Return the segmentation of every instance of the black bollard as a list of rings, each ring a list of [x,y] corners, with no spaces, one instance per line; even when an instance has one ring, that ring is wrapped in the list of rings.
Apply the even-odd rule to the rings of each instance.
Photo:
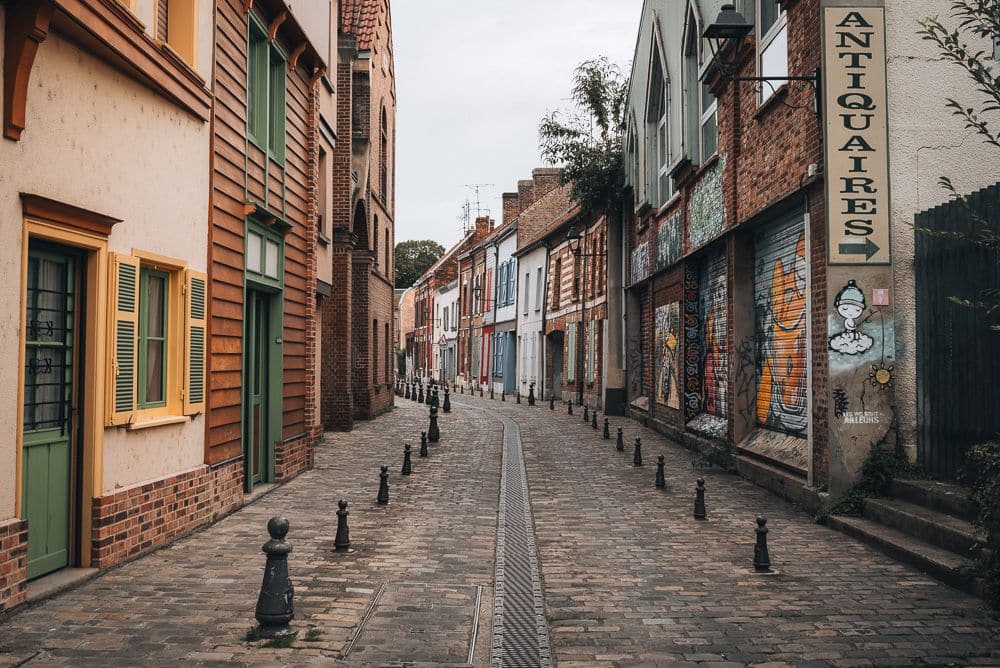
[[[505,393],[503,389],[501,391],[501,401],[504,402],[505,402]]]
[[[603,432],[602,434],[603,440],[610,440],[610,436],[609,419],[605,416],[603,426]]]
[[[430,404],[436,408],[440,408],[440,397],[439,395],[440,389],[438,385],[434,386],[432,402]]]
[[[694,518],[697,520],[707,520],[707,513],[705,501],[705,480],[702,478],[698,478],[696,488],[696,497],[694,509]]]
[[[445,395],[443,405],[443,413],[451,413],[451,408],[450,393],[447,387],[445,389]]]
[[[535,406],[536,400],[534,390],[534,384],[533,382],[529,384],[528,403],[529,406]]]
[[[481,384],[480,385],[479,390],[479,394],[480,398],[483,398],[484,396],[484,390]]]
[[[424,395],[423,386],[421,382],[419,385],[419,393],[418,391],[417,399],[418,403],[424,403],[425,400]]]
[[[521,396],[520,389],[519,386],[516,390],[516,402],[519,406],[521,403]]]
[[[421,438],[420,457],[428,457],[427,436],[427,432],[421,432]]]
[[[573,415],[573,403],[571,398],[567,402],[567,414],[571,416]]]
[[[406,399],[410,399],[411,397],[410,388],[410,384],[408,380],[405,385],[405,391],[404,398]]]
[[[665,480],[665,474],[664,470],[665,464],[665,458],[662,454],[658,456],[657,469],[655,484],[656,488],[665,488],[666,485]]]
[[[642,460],[641,449],[641,439],[638,437],[636,437],[635,441],[633,461],[633,465],[637,467],[643,464]]]
[[[624,452],[623,430],[620,426],[617,430],[617,435],[616,450],[620,452]]]
[[[465,388],[464,384],[460,386],[460,390],[461,394],[465,395]]]
[[[755,571],[760,572],[766,572],[770,571],[771,567],[767,542],[767,538],[768,530],[766,526],[767,520],[764,516],[759,516],[756,520],[757,524],[756,533],[756,540],[753,563]]]
[[[491,381],[490,386],[490,399],[493,400],[495,399],[494,390],[495,389]]]
[[[431,406],[429,420],[430,422],[428,432],[427,431],[429,443],[437,443],[440,439],[440,433],[437,421],[438,421],[438,416],[437,409]]]
[[[336,551],[346,551],[350,549],[350,544],[348,520],[349,513],[347,509],[349,503],[345,500],[340,500],[338,503],[337,519],[338,517],[337,529],[334,546]]]
[[[256,637],[265,639],[285,638],[294,639],[298,633],[289,627],[289,623],[294,617],[294,607],[293,603],[294,591],[288,572],[287,557],[293,547],[284,540],[289,530],[289,521],[283,517],[272,517],[266,526],[271,539],[263,545],[262,550],[267,556],[261,588],[255,611],[255,617],[259,624],[255,632]]]
[[[386,505],[389,501],[389,490],[388,477],[389,479],[388,466],[381,466],[380,479],[380,483],[377,498],[377,503],[381,505]]]
[[[402,464],[401,475],[410,475],[412,472],[411,449],[410,444],[405,444],[404,451],[403,466]]]
[[[596,408],[595,410],[592,414],[592,417],[591,426],[593,430],[598,430],[597,413]]]
[[[589,406],[585,405],[584,406],[583,420],[585,424],[586,423],[589,422]]]
[[[550,396],[550,411],[554,411],[555,406],[554,399],[554,395],[552,396]]]

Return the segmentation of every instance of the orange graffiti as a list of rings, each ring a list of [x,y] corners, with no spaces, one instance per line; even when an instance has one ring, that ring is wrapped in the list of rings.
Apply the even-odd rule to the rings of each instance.
[[[757,419],[760,424],[795,433],[805,432],[808,422],[806,395],[806,306],[806,264],[804,234],[798,241],[793,265],[786,271],[782,260],[777,260],[774,265],[768,314],[764,332],[763,355],[757,402]]]

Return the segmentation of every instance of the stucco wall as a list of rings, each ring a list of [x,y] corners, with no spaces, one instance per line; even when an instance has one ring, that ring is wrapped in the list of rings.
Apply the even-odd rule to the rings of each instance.
[[[915,214],[946,201],[947,195],[938,184],[940,176],[948,176],[963,194],[1000,181],[1000,172],[986,167],[1000,163],[1000,152],[985,146],[976,134],[964,129],[962,121],[945,108],[945,97],[952,97],[975,106],[981,98],[956,66],[939,61],[934,46],[917,35],[919,17],[939,15],[945,17],[945,9],[939,0],[887,0],[887,58],[891,193],[892,197],[892,244],[895,293],[895,327],[897,359],[908,361],[900,365],[895,376],[897,411],[903,440],[912,455],[916,453],[916,364],[914,254],[914,233],[912,227]],[[953,28],[954,22],[945,18],[945,23]]]
[[[0,141],[0,261],[0,274],[9,288],[0,292],[0,367],[8,378],[16,378],[21,296],[15,286],[21,274],[21,192],[34,193],[122,219],[109,239],[109,251],[131,253],[134,248],[186,260],[190,268],[205,271],[207,258],[208,162],[208,125],[163,100],[148,89],[51,33],[39,50],[32,73],[27,106],[27,127],[20,142]],[[103,489],[109,491],[191,468],[203,462],[204,418],[199,417],[182,424],[127,433],[122,429],[105,429]],[[16,382],[0,383],[0,519],[12,516],[14,507],[15,417],[18,410]],[[200,49],[205,73],[210,68],[210,48]],[[210,26],[210,2],[201,9]]]
[[[550,280],[545,271],[546,257],[547,252],[544,247],[540,247],[518,258],[518,288],[517,339],[519,343],[523,340],[530,340],[531,336],[538,337],[542,332],[542,309],[535,309],[537,271],[540,267],[543,272],[543,281]],[[523,394],[528,394],[528,379],[532,374],[532,370],[523,368],[523,360],[520,349],[517,355],[517,379]],[[523,280],[526,273],[531,275],[531,303],[526,315],[522,304],[523,296]],[[544,350],[540,349],[537,352],[537,363],[539,367],[543,366]],[[552,291],[547,284],[543,292],[543,302]],[[535,371],[539,379],[544,377],[543,370],[539,369]],[[536,391],[540,392],[541,388],[536,386]]]

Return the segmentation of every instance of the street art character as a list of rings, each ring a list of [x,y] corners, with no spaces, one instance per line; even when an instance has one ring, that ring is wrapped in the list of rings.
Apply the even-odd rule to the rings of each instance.
[[[759,356],[760,371],[757,401],[757,422],[764,426],[795,434],[804,434],[808,426],[806,367],[807,351],[806,324],[806,260],[804,233],[796,245],[795,255],[788,270],[780,257],[774,262],[769,294],[766,295],[764,321]]]
[[[705,412],[718,416],[725,416],[727,404],[728,370],[728,357],[726,353],[725,338],[727,334],[726,327],[726,312],[724,307],[707,308],[705,328],[704,391],[703,404]],[[712,303],[725,299],[725,285],[724,283],[714,289],[710,298]]]
[[[679,369],[679,332],[680,322],[678,301],[657,308],[655,316],[656,372],[656,396],[658,401],[674,409],[680,409],[680,391],[678,375]]]
[[[844,320],[844,331],[834,335],[829,341],[830,350],[849,355],[860,355],[868,351],[874,344],[873,339],[859,329],[860,324],[858,320],[865,310],[867,305],[863,291],[858,286],[856,280],[849,280],[835,298],[834,306],[838,313]]]

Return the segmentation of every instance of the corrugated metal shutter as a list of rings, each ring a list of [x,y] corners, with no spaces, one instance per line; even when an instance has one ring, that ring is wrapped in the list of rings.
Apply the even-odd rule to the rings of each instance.
[[[729,378],[729,350],[727,305],[728,301],[727,268],[727,258],[724,247],[706,258],[701,267],[699,279],[699,294],[702,338],[701,342],[703,389],[702,412],[726,418],[729,408],[728,382]]]
[[[157,0],[156,5],[156,18],[155,22],[156,30],[156,39],[165,42],[168,40],[168,4],[169,0]]]
[[[808,309],[806,276],[808,265],[805,251],[804,218],[801,210],[759,228],[755,236],[755,273],[754,277],[756,336],[757,394],[757,424],[775,430],[805,437],[808,425],[807,380],[807,327]]]

